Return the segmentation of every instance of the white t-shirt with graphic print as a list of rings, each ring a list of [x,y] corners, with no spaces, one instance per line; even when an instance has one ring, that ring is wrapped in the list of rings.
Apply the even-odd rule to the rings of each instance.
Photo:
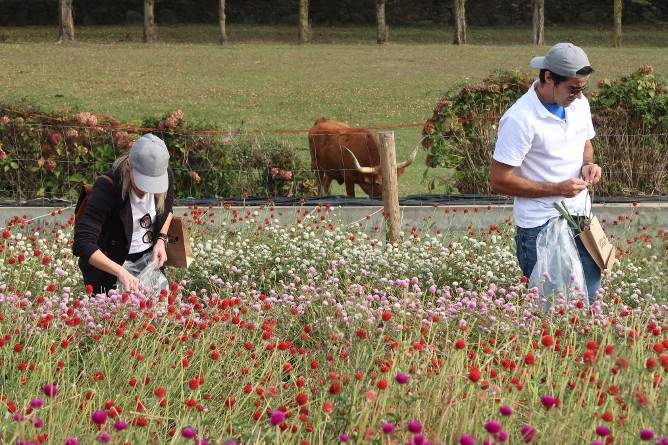
[[[153,223],[155,222],[156,212],[154,194],[146,192],[142,198],[138,197],[132,189],[129,193],[132,212],[132,219],[133,223],[132,232],[132,238],[130,246],[129,254],[141,252],[146,250],[152,246],[152,243],[144,243],[143,238],[146,232],[153,230]],[[151,226],[144,228],[140,226],[140,220],[148,213],[151,218]]]

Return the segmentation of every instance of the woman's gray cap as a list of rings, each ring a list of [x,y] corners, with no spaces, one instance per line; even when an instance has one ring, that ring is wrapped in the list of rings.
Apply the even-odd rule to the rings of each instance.
[[[164,141],[153,134],[149,133],[144,135],[134,143],[129,153],[129,159],[132,169],[133,180],[136,186],[141,190],[148,193],[165,193],[168,189],[168,172],[167,172],[170,156]]]
[[[539,69],[546,69],[556,74],[571,78],[586,77],[576,72],[585,67],[591,66],[587,56],[581,48],[570,43],[556,43],[548,52],[545,57],[534,57],[530,63],[531,67]]]

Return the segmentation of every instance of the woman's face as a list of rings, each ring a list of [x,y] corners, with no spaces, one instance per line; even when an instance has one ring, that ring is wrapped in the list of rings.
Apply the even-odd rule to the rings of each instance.
[[[141,190],[136,186],[133,175],[131,165],[130,167],[130,177],[131,185],[132,189],[136,195],[140,198],[144,197],[145,192]]]

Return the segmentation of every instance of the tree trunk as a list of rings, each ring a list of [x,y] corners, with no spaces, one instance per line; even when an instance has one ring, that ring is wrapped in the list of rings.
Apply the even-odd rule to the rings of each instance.
[[[533,0],[533,45],[544,45],[544,27],[545,5],[545,0]]]
[[[299,43],[305,43],[309,42],[310,38],[309,13],[309,0],[299,0]]]
[[[613,0],[614,18],[613,43],[615,48],[621,47],[622,39],[622,0]]]
[[[386,6],[386,0],[376,0],[377,31],[377,44],[383,44],[387,41],[388,37],[388,30],[386,22],[386,16],[385,12]]]
[[[220,43],[225,45],[228,41],[228,38],[226,30],[226,23],[225,4],[225,0],[219,0],[219,16],[220,38]]]
[[[153,43],[156,39],[156,34],[155,19],[154,12],[155,0],[144,0],[144,28],[143,39],[145,43]]]
[[[466,44],[466,25],[465,6],[466,0],[453,0],[453,9],[455,24],[455,29],[454,44],[461,45]]]
[[[75,40],[74,31],[74,24],[73,19],[72,6],[73,0],[59,0],[59,42],[63,42],[66,41],[70,42]]]

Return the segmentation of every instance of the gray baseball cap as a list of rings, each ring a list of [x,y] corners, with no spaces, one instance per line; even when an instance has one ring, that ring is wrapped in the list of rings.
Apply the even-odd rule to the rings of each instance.
[[[133,144],[128,156],[132,170],[133,179],[135,184],[140,190],[150,193],[165,193],[168,189],[168,172],[167,172],[170,156],[164,141],[153,134],[149,133],[144,135]]]
[[[545,57],[534,57],[530,63],[531,67],[539,69],[546,69],[559,75],[571,78],[586,77],[582,75],[578,75],[577,71],[585,67],[591,66],[587,56],[581,48],[570,43],[556,43],[548,52]]]

